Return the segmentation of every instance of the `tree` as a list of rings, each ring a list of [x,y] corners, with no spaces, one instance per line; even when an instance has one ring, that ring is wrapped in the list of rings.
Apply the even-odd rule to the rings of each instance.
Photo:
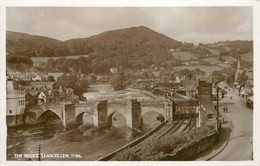
[[[246,83],[248,79],[248,76],[246,75],[246,71],[242,71],[244,72],[238,74],[237,82],[238,82],[241,87],[245,86]]]
[[[223,75],[221,71],[214,71],[212,74],[212,76],[215,81],[216,82],[220,82],[225,80],[225,76]]]
[[[96,83],[97,79],[96,75],[92,73],[90,77],[90,82],[92,83]]]
[[[75,84],[74,87],[72,87],[74,90],[74,94],[80,97],[81,98],[83,94],[83,93],[87,92],[89,86],[88,85],[88,81],[86,80],[82,80],[78,83],[80,84]]]
[[[229,68],[229,70],[224,69],[227,71],[225,79],[227,84],[232,85],[233,85],[235,77],[235,72],[236,71],[232,70],[232,68]]]
[[[207,73],[202,70],[198,68],[197,68],[191,71],[192,75],[205,75]]]
[[[191,78],[192,76],[192,72],[188,69],[184,69],[180,71],[179,70],[179,75],[184,76]]]
[[[88,82],[87,80],[83,80],[79,81],[76,75],[70,75],[68,76],[64,74],[64,75],[60,76],[58,81],[54,83],[54,89],[56,89],[60,87],[61,85],[64,88],[72,88],[74,90],[74,94],[80,97],[81,99],[82,94],[86,92],[87,92],[88,88]]]
[[[118,74],[113,77],[112,76],[111,83],[112,87],[116,90],[121,90],[125,89],[126,85],[126,80],[125,76],[123,72],[122,72]]]
[[[50,82],[55,82],[55,80],[53,76],[51,75],[50,74],[47,78],[47,81]]]
[[[149,78],[149,74],[147,72],[143,72],[142,74],[142,78],[147,79]]]

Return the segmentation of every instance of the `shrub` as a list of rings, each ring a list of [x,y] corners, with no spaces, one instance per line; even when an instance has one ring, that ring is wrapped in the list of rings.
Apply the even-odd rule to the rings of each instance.
[[[129,149],[127,149],[121,152],[117,153],[115,159],[118,161],[140,161],[140,159],[139,155],[134,152],[136,151]]]
[[[161,138],[153,137],[144,143],[141,147],[141,151],[140,155],[135,154],[135,153],[132,149],[128,149],[124,151],[119,153],[116,155],[116,159],[122,161],[140,161],[138,160],[147,161],[152,161],[150,160],[156,161],[160,160],[167,154],[174,154],[179,150],[184,148],[190,145],[195,142],[197,142],[203,138],[204,138],[210,134],[210,133],[215,129],[210,126],[204,126],[183,134],[179,134],[167,135]]]

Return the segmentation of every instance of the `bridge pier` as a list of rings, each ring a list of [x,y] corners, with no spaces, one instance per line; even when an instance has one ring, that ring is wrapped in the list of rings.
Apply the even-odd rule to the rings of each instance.
[[[62,118],[63,126],[66,127],[66,119],[65,106],[63,106],[62,111]]]
[[[173,101],[166,101],[165,104],[165,120],[168,121],[174,121],[174,117],[176,110],[176,103]]]
[[[176,108],[176,104],[172,101],[165,101],[165,120],[168,121],[173,121],[174,115]]]
[[[101,101],[95,104],[94,109],[94,120],[93,122],[95,127],[107,127],[107,102],[108,102],[106,99],[105,101]]]
[[[196,110],[196,114],[198,114],[198,119],[196,125],[196,127],[201,127],[201,104],[199,101],[199,104]],[[197,119],[197,118],[196,117],[196,119]]]
[[[127,126],[132,129],[140,129],[142,126],[142,124],[141,103],[135,99],[132,99],[131,101],[127,103],[127,107],[126,116]]]

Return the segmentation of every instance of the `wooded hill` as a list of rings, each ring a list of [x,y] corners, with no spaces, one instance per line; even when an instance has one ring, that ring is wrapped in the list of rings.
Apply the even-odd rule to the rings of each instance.
[[[33,57],[39,56],[48,57],[53,57],[71,55],[89,54],[95,51],[109,50],[113,51],[118,50],[135,48],[154,47],[154,46],[162,48],[175,48],[181,45],[181,43],[164,35],[154,31],[144,26],[140,26],[138,27],[134,27],[123,29],[108,31],[102,33],[88,38],[82,38],[69,40],[65,41],[61,41],[45,37],[32,35],[21,33],[7,31],[7,52],[10,54],[21,55]]]
[[[81,59],[81,61],[75,60],[53,60],[48,64],[59,66],[61,67],[51,68],[54,66],[49,66],[49,69],[59,71],[65,69],[69,70],[69,67],[74,66],[74,70],[81,68],[78,64],[87,65],[85,72],[93,72],[102,74],[108,72],[110,67],[120,67],[126,69],[141,69],[148,68],[152,65],[158,67],[171,68],[180,64],[181,60],[173,56],[172,50],[176,50],[189,52],[196,57],[199,58],[212,55],[212,50],[217,50],[220,52],[219,56],[231,55],[231,53],[245,53],[253,50],[253,41],[233,41],[210,44],[201,44],[196,46],[192,43],[180,42],[166,36],[144,26],[140,26],[138,27],[134,27],[108,31],[86,38],[73,39],[65,41],[61,41],[45,37],[7,31],[6,39],[7,57],[7,62],[12,64],[17,64],[25,62],[29,65],[32,64],[29,57],[60,57],[76,55],[89,55],[89,58]]]

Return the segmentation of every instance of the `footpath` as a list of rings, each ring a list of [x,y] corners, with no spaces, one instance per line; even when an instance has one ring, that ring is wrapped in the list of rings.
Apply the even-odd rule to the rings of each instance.
[[[219,142],[216,144],[211,148],[205,152],[198,155],[195,160],[200,161],[206,161],[210,160],[214,157],[218,155],[218,154],[222,152],[227,145],[229,141],[230,137],[230,134],[232,130],[232,125],[229,123],[231,122],[229,118],[222,112],[224,111],[220,111],[221,116],[224,120],[224,123],[222,123],[222,128],[221,132],[219,136]]]

